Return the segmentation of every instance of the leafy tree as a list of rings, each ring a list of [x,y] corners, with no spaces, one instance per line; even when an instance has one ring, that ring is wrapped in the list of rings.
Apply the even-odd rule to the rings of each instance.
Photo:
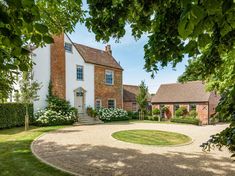
[[[139,92],[137,96],[136,97],[136,102],[138,103],[140,110],[140,120],[144,120],[144,113],[147,107],[148,103],[147,101],[148,97],[148,88],[145,84],[144,81],[141,81],[141,84],[139,86]]]
[[[204,80],[207,84],[208,90],[214,90],[222,94],[223,96],[217,109],[219,115],[225,118],[229,118],[233,120],[229,128],[217,135],[204,146],[209,146],[212,144],[226,146],[233,152],[235,152],[235,100],[234,96],[235,88],[234,84],[235,80],[235,65],[234,52],[235,48],[234,44],[235,40],[235,4],[233,0],[171,0],[167,1],[163,0],[152,0],[148,1],[140,0],[124,0],[104,1],[95,0],[88,1],[89,9],[89,16],[86,20],[86,26],[96,34],[96,39],[107,41],[112,37],[118,40],[125,35],[125,25],[128,23],[132,30],[132,34],[136,39],[140,38],[143,34],[147,34],[149,41],[144,45],[145,55],[145,69],[153,75],[162,67],[166,67],[170,64],[174,67],[183,60],[186,54],[190,59],[189,64],[184,74],[179,78],[181,81],[196,80]]]
[[[83,11],[81,10],[82,0],[34,0],[1,0],[0,3],[0,93],[1,97],[7,97],[8,93],[12,91],[12,86],[11,86],[16,79],[18,74],[22,71],[29,71],[33,64],[29,54],[34,47],[42,46],[48,43],[52,43],[53,41],[52,35],[61,33],[62,32],[69,32],[73,31],[75,24],[82,21],[83,17]]]
[[[34,103],[32,102],[38,100],[39,96],[37,94],[38,90],[41,88],[40,84],[35,81],[33,81],[33,75],[28,72],[23,72],[23,74],[22,78],[19,82],[20,88],[20,101],[25,104],[26,111],[25,118],[25,130],[28,130],[29,126],[29,114],[28,110],[29,104]]]

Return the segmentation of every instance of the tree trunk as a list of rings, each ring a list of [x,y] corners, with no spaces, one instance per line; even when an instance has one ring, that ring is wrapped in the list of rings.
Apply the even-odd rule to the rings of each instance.
[[[29,128],[29,116],[28,109],[28,105],[26,102],[26,109],[25,122],[25,130],[26,132]]]

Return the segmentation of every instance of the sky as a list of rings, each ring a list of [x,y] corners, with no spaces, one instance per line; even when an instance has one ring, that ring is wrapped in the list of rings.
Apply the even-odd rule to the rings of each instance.
[[[145,35],[140,39],[136,41],[131,34],[131,29],[128,27],[126,27],[126,34],[117,44],[113,38],[108,42],[111,46],[113,56],[121,65],[124,70],[123,75],[123,84],[138,85],[143,79],[148,87],[150,93],[155,93],[160,85],[166,83],[173,83],[177,82],[177,78],[183,73],[185,69],[185,65],[187,64],[187,59],[184,59],[183,62],[179,63],[175,69],[173,69],[169,66],[162,69],[156,74],[154,79],[151,78],[151,73],[147,73],[144,69],[144,50],[143,45],[148,42],[148,37]],[[97,42],[93,33],[89,32],[85,26],[81,24],[78,24],[75,29],[73,33],[69,34],[69,35],[73,42],[82,44],[103,50],[107,44],[101,42]]]

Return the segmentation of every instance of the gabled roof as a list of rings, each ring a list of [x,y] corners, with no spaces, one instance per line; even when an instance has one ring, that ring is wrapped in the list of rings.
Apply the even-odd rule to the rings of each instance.
[[[114,68],[123,70],[122,68],[113,57],[112,55],[105,51],[89,47],[81,44],[73,43],[76,48],[80,54],[81,54],[85,61],[85,62],[99,65],[106,66]]]
[[[152,99],[152,103],[173,103],[194,102],[205,102],[209,101],[209,98],[211,93],[205,91],[205,86],[202,81],[194,81],[190,82],[184,83],[163,84],[160,86],[156,94]]]
[[[123,101],[126,102],[131,102],[136,101],[136,95],[137,95],[139,91],[139,87],[134,85],[123,85]]]
[[[136,100],[136,96],[138,95],[139,91],[139,86],[133,85],[123,85],[123,101],[126,102],[135,102]],[[152,96],[149,95],[148,101],[150,101],[150,97]]]

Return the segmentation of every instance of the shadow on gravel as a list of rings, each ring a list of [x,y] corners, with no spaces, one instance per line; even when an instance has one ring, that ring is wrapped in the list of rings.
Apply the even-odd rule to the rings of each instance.
[[[34,150],[38,156],[42,158],[48,162],[64,169],[84,175],[112,176],[113,175],[143,176],[203,176],[201,175],[210,176],[218,175],[235,176],[235,165],[230,158],[220,157],[207,153],[200,152],[196,153],[174,152],[169,152],[165,154],[157,154],[153,153],[149,154],[145,154],[138,150],[130,149],[125,149],[103,146],[79,145],[73,145],[61,146],[55,143],[48,143],[42,140],[38,140],[34,145]]]

